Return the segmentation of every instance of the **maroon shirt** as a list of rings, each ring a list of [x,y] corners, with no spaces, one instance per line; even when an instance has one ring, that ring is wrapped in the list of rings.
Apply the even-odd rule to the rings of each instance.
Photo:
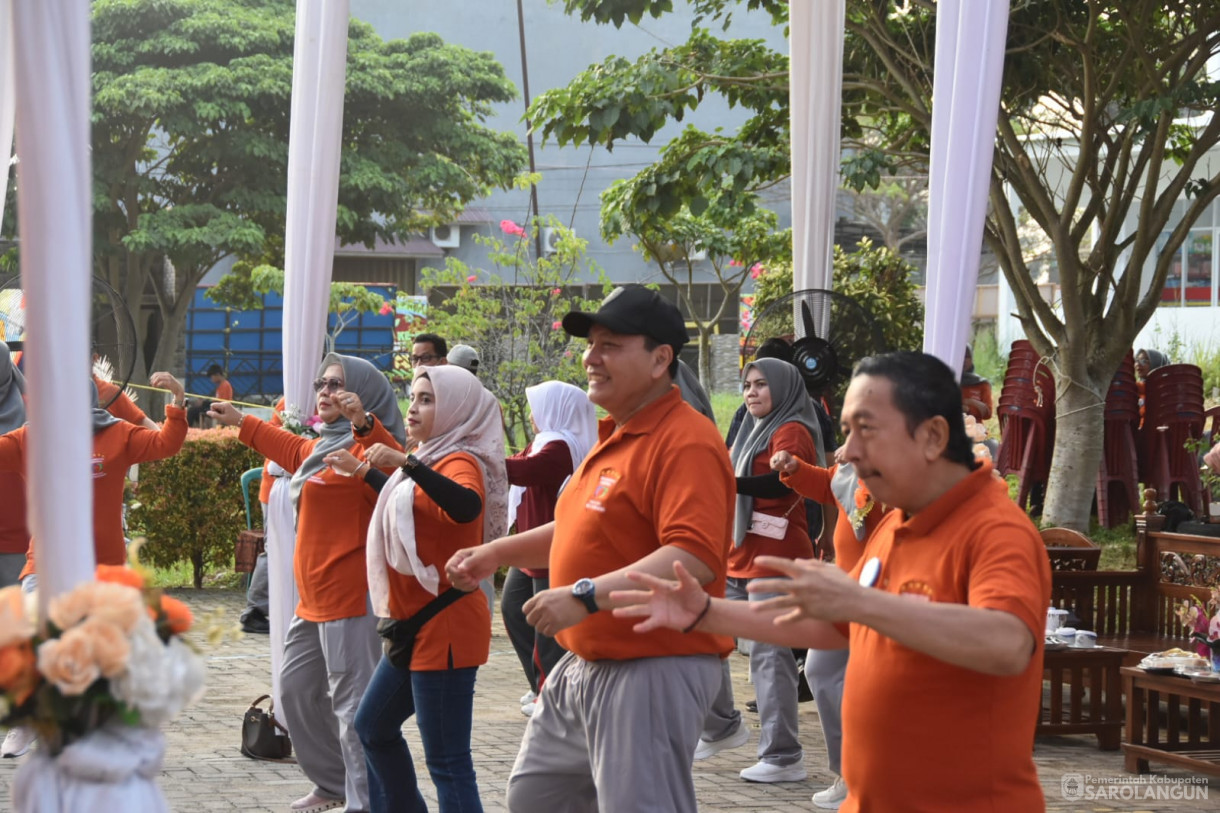
[[[560,486],[573,472],[571,453],[567,444],[562,441],[557,440],[549,442],[538,454],[529,456],[532,445],[505,460],[507,477],[510,484],[525,487],[525,492],[517,512],[517,529],[518,533],[546,524],[554,519],[554,512]],[[545,569],[534,570],[522,568],[523,572],[532,578],[544,578],[548,574]]]

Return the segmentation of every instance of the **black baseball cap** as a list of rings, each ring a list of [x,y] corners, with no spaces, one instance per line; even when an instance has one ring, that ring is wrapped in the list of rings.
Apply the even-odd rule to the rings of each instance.
[[[643,335],[674,347],[675,352],[688,342],[689,338],[684,319],[677,307],[660,296],[657,292],[640,285],[632,284],[615,288],[603,301],[596,313],[570,312],[561,321],[566,332],[577,337],[587,337],[593,324],[600,325],[616,333],[627,335]]]

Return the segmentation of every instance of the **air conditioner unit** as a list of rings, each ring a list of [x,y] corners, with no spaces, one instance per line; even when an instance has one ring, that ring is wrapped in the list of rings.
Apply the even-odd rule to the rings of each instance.
[[[432,243],[438,247],[443,248],[456,248],[460,246],[460,225],[451,223],[433,227],[429,231],[429,237]]]
[[[543,227],[540,232],[540,237],[544,254],[552,254],[556,252],[561,235],[561,230],[554,227]]]

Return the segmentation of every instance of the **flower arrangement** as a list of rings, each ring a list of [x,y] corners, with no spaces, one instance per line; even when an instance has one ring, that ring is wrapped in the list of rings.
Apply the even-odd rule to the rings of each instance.
[[[1175,611],[1178,618],[1190,631],[1190,638],[1195,644],[1196,653],[1211,660],[1213,667],[1220,671],[1220,627],[1220,588],[1213,590],[1210,597],[1204,601],[1194,598],[1184,601]]]
[[[866,518],[876,505],[874,499],[863,482],[859,481],[856,488],[853,499],[854,506],[848,515],[849,522],[854,530],[859,531],[863,526]]]
[[[23,594],[18,586],[0,590],[0,725],[33,727],[53,756],[63,748],[110,723],[155,728],[170,720],[203,692],[203,665],[180,636],[193,625],[191,612],[184,603],[146,587],[140,571],[124,567],[101,565],[97,570],[96,579],[50,600],[45,630],[37,629],[34,594]]]
[[[984,443],[989,435],[986,427],[981,421],[977,421],[973,415],[963,413],[966,434],[973,444],[973,452],[977,460],[986,460],[990,461],[992,457],[990,449]]]
[[[296,406],[291,404],[277,414],[281,422],[281,428],[300,436],[315,438],[319,436],[319,432],[317,428],[322,420],[315,414],[302,419],[301,410]]]

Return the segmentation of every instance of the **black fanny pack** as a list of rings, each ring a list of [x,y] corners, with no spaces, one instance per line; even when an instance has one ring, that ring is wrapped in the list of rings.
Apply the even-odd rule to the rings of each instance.
[[[424,625],[443,610],[468,594],[451,586],[427,604],[417,613],[405,620],[388,619],[379,619],[376,632],[383,638],[383,652],[392,665],[403,670],[409,670],[416,637]]]

